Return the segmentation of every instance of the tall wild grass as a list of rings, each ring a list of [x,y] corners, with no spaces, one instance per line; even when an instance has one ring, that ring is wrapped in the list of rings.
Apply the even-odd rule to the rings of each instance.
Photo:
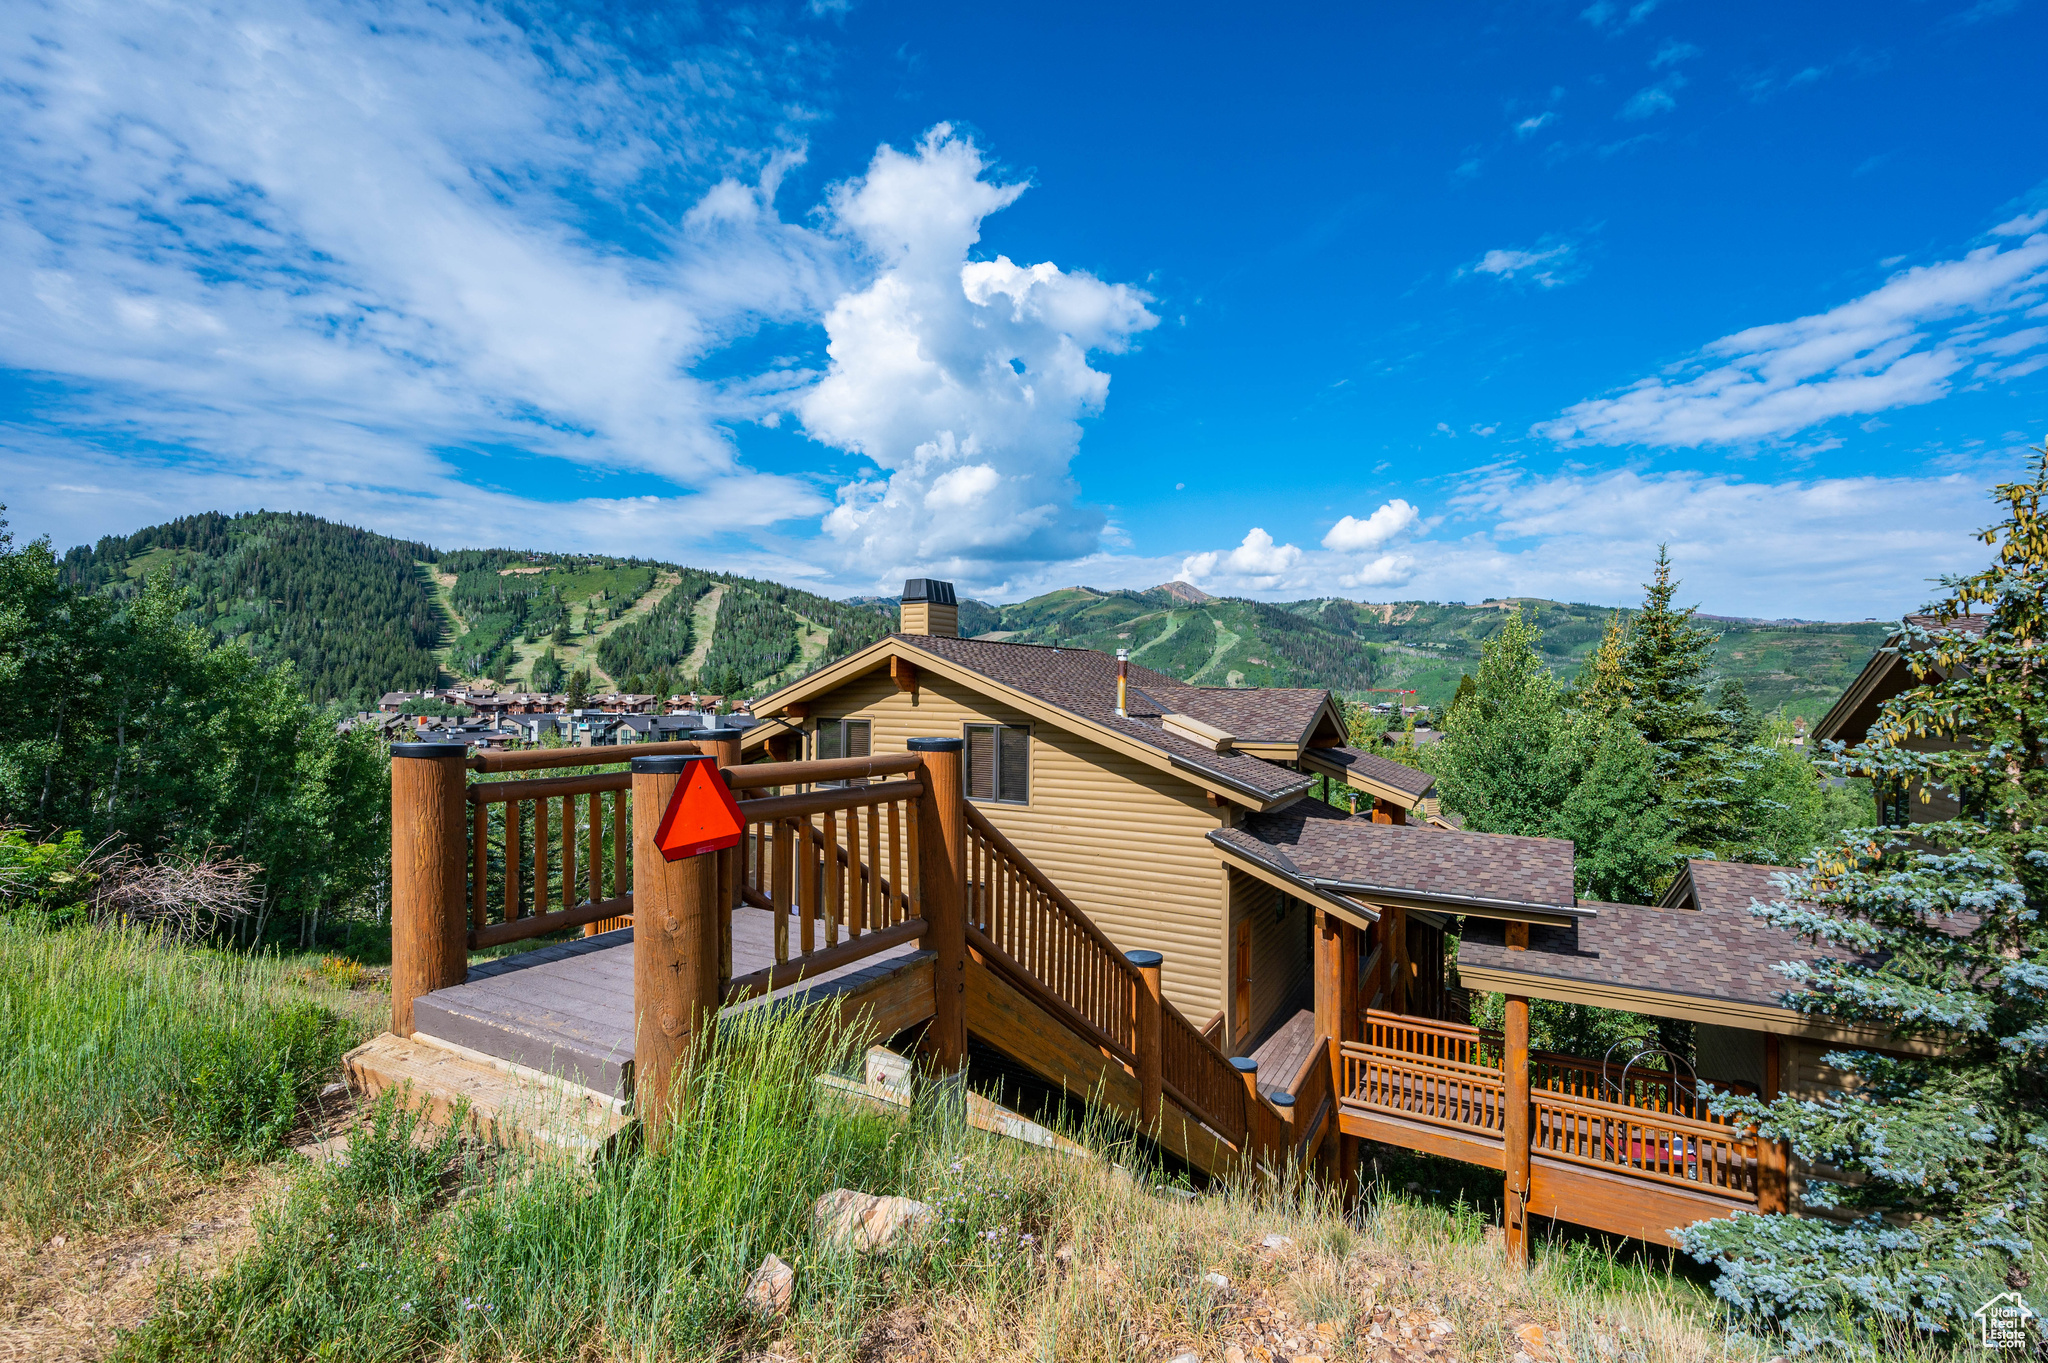
[[[360,1034],[359,1026],[313,1000],[284,963],[180,945],[134,930],[48,926],[19,915],[0,918],[0,1226],[37,1237],[59,1226],[103,1228],[142,1218],[194,1178],[230,1160],[262,1159],[277,1152],[304,1102]]]
[[[355,1136],[347,1165],[310,1170],[259,1216],[256,1249],[217,1279],[168,1278],[158,1314],[124,1345],[127,1359],[717,1358],[767,1329],[743,1308],[744,1281],[768,1252],[798,1266],[798,1314],[814,1330],[851,1342],[881,1306],[909,1295],[1027,1281],[1045,1210],[1018,1181],[980,1189],[970,1133],[952,1108],[934,1103],[903,1117],[863,1112],[816,1086],[815,1075],[855,1060],[848,1042],[813,1011],[749,1010],[730,1017],[693,1061],[662,1152],[624,1151],[591,1167],[422,1141],[388,1100]],[[902,1255],[854,1256],[814,1243],[809,1212],[817,1197],[837,1187],[922,1197],[940,1210],[936,1228]]]

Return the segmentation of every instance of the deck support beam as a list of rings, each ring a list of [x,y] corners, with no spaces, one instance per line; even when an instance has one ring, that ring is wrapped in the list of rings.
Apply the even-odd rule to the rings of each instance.
[[[467,975],[467,832],[465,827],[466,743],[395,743],[391,749],[392,831],[391,909],[392,917],[392,1032],[402,1038],[414,1035],[413,1000],[437,989],[463,983]]]
[[[1759,1132],[1757,1142],[1757,1211],[1766,1214],[1783,1214],[1790,1212],[1790,1152],[1787,1143],[1767,1141]],[[1764,1037],[1765,1065],[1764,1100],[1772,1102],[1782,1093],[1781,1054],[1781,1038],[1772,1032]]]
[[[923,789],[917,804],[919,884],[928,931],[924,942],[936,953],[934,1016],[923,1047],[939,1071],[949,1075],[963,1071],[967,1058],[965,1003],[967,958],[965,932],[966,829],[963,779],[964,739],[948,737],[922,737],[909,739],[907,748],[922,757]]]
[[[1315,923],[1314,960],[1315,1034],[1330,1067],[1330,1092],[1342,1096],[1341,1042],[1356,1037],[1359,1025],[1358,970],[1359,933],[1352,925],[1325,910],[1317,909]],[[1336,1183],[1347,1205],[1355,1182],[1358,1140],[1338,1129],[1322,1144],[1322,1171]]]
[[[1526,1268],[1529,1253],[1527,1220],[1530,1182],[1529,1002],[1526,997],[1509,995],[1505,1004],[1505,1043],[1503,1061],[1503,1160],[1505,1176],[1505,1247],[1510,1268]]]
[[[688,777],[690,763],[713,762],[711,755],[638,758],[631,763],[633,827],[634,935],[634,1056],[635,1106],[649,1150],[658,1152],[667,1140],[673,1112],[682,1098],[677,1085],[693,1044],[720,1007],[719,973],[723,916],[716,911],[720,854],[708,853],[668,862],[657,843],[657,831],[671,796]]]

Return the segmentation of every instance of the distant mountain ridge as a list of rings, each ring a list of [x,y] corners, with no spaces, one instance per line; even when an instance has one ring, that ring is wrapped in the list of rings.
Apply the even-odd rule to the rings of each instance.
[[[441,551],[300,513],[190,516],[71,550],[63,560],[66,579],[81,587],[127,596],[149,572],[167,571],[192,594],[187,618],[221,638],[294,663],[314,698],[366,704],[383,692],[479,678],[555,691],[577,669],[588,668],[594,689],[759,694],[879,639],[896,626],[899,598],[870,595],[838,600],[782,584],[637,557],[504,550]],[[1371,699],[1445,704],[1511,609],[1520,609],[1543,630],[1542,654],[1558,676],[1570,677],[1596,643],[1615,609],[1532,598],[1492,598],[1478,604],[1321,598],[1281,603],[1215,597],[1181,581],[1139,591],[1072,586],[1009,605],[962,599],[962,634],[1130,652],[1143,665],[1201,686],[1321,686]],[[1832,703],[1891,629],[1889,622],[1766,621],[1702,615],[1723,636],[1715,666],[1743,683],[1758,706],[1814,718]]]

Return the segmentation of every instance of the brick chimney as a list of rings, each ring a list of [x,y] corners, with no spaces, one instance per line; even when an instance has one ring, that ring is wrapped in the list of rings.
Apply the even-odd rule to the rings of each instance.
[[[900,631],[905,634],[953,637],[958,637],[958,611],[954,583],[933,579],[907,579],[902,596]]]

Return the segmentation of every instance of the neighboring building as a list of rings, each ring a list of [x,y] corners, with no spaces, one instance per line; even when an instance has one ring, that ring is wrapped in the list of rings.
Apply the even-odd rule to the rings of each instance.
[[[1329,692],[1315,688],[1198,688],[1131,663],[1124,712],[1118,713],[1118,659],[1093,650],[959,638],[951,584],[913,579],[904,596],[904,630],[759,700],[754,708],[760,720],[742,743],[750,758],[797,759],[901,753],[912,736],[963,737],[968,798],[1121,947],[1162,951],[1166,990],[1185,1015],[1199,1022],[1221,1016],[1225,1045],[1243,1045],[1305,1006],[1309,985],[1311,904],[1326,907],[1367,931],[1379,913],[1364,903],[1276,873],[1211,838],[1222,830],[1244,830],[1257,843],[1262,819],[1306,800],[1317,772],[1354,784],[1377,780],[1382,819],[1402,819],[1434,794],[1427,775],[1344,747],[1344,723]],[[1313,801],[1334,820],[1372,827],[1371,818],[1349,818]]]
[[[1899,652],[1903,629],[1875,653],[1855,680],[1811,732],[1817,745],[1837,741],[1852,746],[1864,741],[1885,702],[1920,684]],[[1956,817],[1961,808],[1953,795],[1943,789],[1923,787],[1920,782],[1909,782],[1897,787],[1875,791],[1879,823],[1937,823]],[[1904,623],[1931,631],[1950,630],[1980,636],[1988,623],[1985,616],[1966,616],[1945,620],[1935,616],[1909,615]],[[1902,746],[1926,753],[1961,747],[1950,739],[1910,738]]]

